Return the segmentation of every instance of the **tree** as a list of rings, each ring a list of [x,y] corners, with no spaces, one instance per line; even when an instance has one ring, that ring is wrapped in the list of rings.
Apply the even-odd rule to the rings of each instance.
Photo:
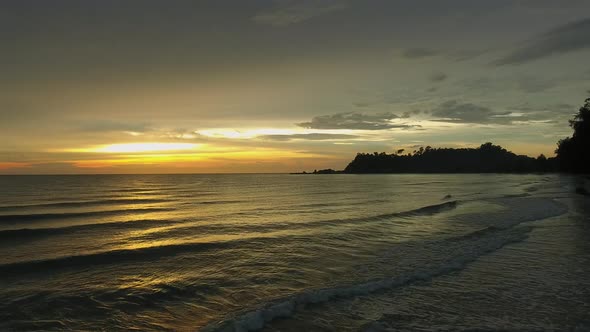
[[[560,165],[562,171],[578,173],[590,173],[590,98],[588,98],[573,119],[569,121],[569,125],[574,131],[573,136],[559,140],[556,152]]]
[[[353,161],[349,163],[343,173],[497,173],[550,172],[557,170],[554,164],[555,158],[549,159],[542,155],[537,158],[514,154],[499,146],[490,143],[486,143],[477,148],[433,148],[429,146],[406,155],[397,152],[392,154],[378,153],[358,153]]]

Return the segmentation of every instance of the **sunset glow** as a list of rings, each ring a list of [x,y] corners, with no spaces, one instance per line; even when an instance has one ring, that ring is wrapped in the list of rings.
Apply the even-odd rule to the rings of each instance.
[[[104,153],[134,153],[155,152],[172,151],[193,150],[199,147],[199,144],[183,143],[126,143],[124,144],[113,144],[90,149],[88,150],[89,152]]]
[[[174,172],[182,164],[182,172],[252,172],[258,168],[268,172],[286,173],[325,168],[342,169],[358,153],[413,151],[422,147],[477,147],[488,140],[518,154],[554,156],[556,142],[570,134],[568,122],[588,88],[588,4],[580,0],[559,6],[537,1],[451,3],[435,1],[431,4],[330,0],[326,1],[231,1],[231,10],[208,1],[166,5],[151,2],[124,6],[99,1],[87,6],[72,6],[65,2],[28,5],[26,1],[10,1],[0,12],[0,21],[7,35],[1,51],[0,104],[0,174],[63,174],[92,172],[107,173],[160,172]],[[30,23],[38,21],[43,30],[32,29]],[[468,18],[484,18],[479,24],[471,24]]]

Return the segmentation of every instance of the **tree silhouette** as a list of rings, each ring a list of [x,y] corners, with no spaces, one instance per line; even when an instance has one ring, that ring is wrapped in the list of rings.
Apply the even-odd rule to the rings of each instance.
[[[588,98],[575,116],[568,123],[574,131],[573,136],[559,140],[555,158],[548,158],[541,154],[536,159],[523,155],[517,155],[499,146],[489,142],[483,144],[477,148],[442,148],[422,147],[406,154],[404,149],[399,149],[390,155],[384,152],[360,153],[349,163],[343,171],[335,171],[331,169],[317,171],[313,173],[320,174],[349,173],[517,173],[540,172],[553,172],[560,171],[578,173],[590,173],[590,98]]]
[[[557,150],[555,151],[562,171],[578,173],[590,173],[590,98],[588,98],[573,119],[568,121],[574,132],[572,137],[568,137],[559,141]]]
[[[392,154],[380,153],[359,153],[347,166],[343,172],[348,173],[514,173],[537,172],[550,172],[555,170],[554,158],[549,159],[542,155],[537,158],[514,154],[499,146],[488,142],[477,148],[462,148],[458,149],[448,148],[433,148],[429,146],[404,155],[401,149]]]

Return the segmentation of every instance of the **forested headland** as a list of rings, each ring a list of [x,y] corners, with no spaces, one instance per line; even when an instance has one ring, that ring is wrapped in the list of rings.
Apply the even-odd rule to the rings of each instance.
[[[485,143],[477,148],[433,148],[429,146],[408,152],[402,149],[390,154],[384,152],[360,153],[341,171],[326,169],[312,172],[315,174],[322,174],[345,173],[353,174],[370,173],[514,173],[553,172],[590,173],[590,98],[588,98],[575,116],[569,121],[569,125],[574,131],[572,136],[562,139],[557,142],[556,156],[548,158],[542,155],[535,158],[524,155],[518,155],[492,143]]]

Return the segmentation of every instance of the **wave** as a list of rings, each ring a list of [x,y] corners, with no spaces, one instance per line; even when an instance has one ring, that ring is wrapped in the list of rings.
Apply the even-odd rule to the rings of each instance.
[[[431,205],[398,214],[399,215],[409,216],[416,215],[433,215],[442,212],[450,210],[456,208],[459,202],[455,200],[456,201],[451,201],[439,204]]]
[[[210,205],[221,204],[225,204],[242,203],[246,201],[238,200],[219,200],[215,201],[211,200],[212,201],[204,201],[190,202],[187,204],[194,205]]]
[[[501,197],[506,198],[518,198],[529,197],[532,195],[528,193],[519,193],[515,194],[507,194]]]
[[[56,207],[56,208],[79,207],[102,205],[113,205],[136,204],[148,204],[163,203],[170,202],[170,200],[162,199],[128,199],[106,199],[102,200],[82,201],[64,202],[48,203],[36,204],[24,205],[2,206],[0,207],[0,211],[13,210],[27,209],[36,208],[51,208]]]
[[[0,215],[0,222],[17,222],[19,221],[32,222],[50,219],[61,219],[87,217],[98,217],[119,215],[140,214],[154,212],[166,212],[173,211],[176,209],[170,208],[141,208],[137,209],[125,209],[113,210],[97,211],[79,212],[51,213],[29,214],[22,214]]]
[[[214,232],[220,233],[227,232],[237,232],[244,233],[251,232],[260,233],[285,230],[307,229],[327,227],[338,227],[348,225],[357,225],[361,226],[371,222],[388,221],[397,218],[408,218],[416,216],[430,216],[456,208],[458,204],[457,200],[440,204],[430,205],[411,210],[363,217],[359,217],[343,219],[332,219],[301,221],[279,222],[256,224],[242,224],[230,223],[180,226],[179,227],[166,230],[166,236],[174,238],[174,237],[186,235],[187,232],[197,230],[201,233]],[[149,237],[158,238],[163,234],[153,233],[143,239],[148,239]]]
[[[324,207],[343,206],[364,205],[373,204],[386,203],[391,202],[391,200],[383,199],[373,199],[375,200],[353,201],[330,202],[320,203],[310,203],[306,204],[296,205],[295,208],[319,208]]]
[[[283,229],[290,226],[297,227],[321,226],[326,224],[339,225],[350,223],[368,222],[385,220],[398,217],[426,216],[430,216],[454,209],[459,205],[459,201],[450,201],[445,203],[430,205],[406,211],[389,213],[365,217],[359,217],[343,219],[335,219],[314,221],[291,223],[272,224],[278,228]],[[260,225],[255,226],[260,228]]]
[[[225,248],[237,246],[257,245],[278,239],[273,237],[258,236],[226,241],[214,242],[201,242],[183,243],[133,249],[124,249],[81,255],[67,256],[41,260],[26,261],[0,265],[0,275],[7,274],[33,272],[51,269],[69,268],[101,264],[117,264],[123,262],[147,260],[170,256],[187,252],[199,252],[204,250]],[[188,220],[180,219],[167,221],[152,219],[135,221],[93,224],[87,225],[77,225],[58,228],[22,229],[0,231],[0,239],[5,240],[15,239],[15,241],[21,241],[27,237],[31,238],[61,234],[79,231],[88,230],[129,227],[141,224],[148,227],[154,224],[169,223],[181,223]],[[296,235],[285,235],[280,237],[281,242],[289,238],[302,241],[306,238]],[[284,225],[273,225],[272,229],[285,229]],[[260,231],[260,225],[252,225],[251,227]],[[382,218],[382,216],[370,217],[376,220]],[[421,209],[401,213],[413,213]],[[203,228],[210,228],[210,225],[204,225]],[[222,224],[219,229],[226,229]],[[362,218],[366,220],[370,218]]]
[[[136,230],[140,227],[149,227],[161,225],[169,225],[181,223],[188,221],[188,219],[139,219],[141,220],[98,223],[75,225],[61,227],[47,228],[28,228],[5,230],[0,231],[0,242],[3,243],[20,241],[26,239],[31,239],[39,237],[67,234],[78,232],[102,230],[109,230],[132,229]],[[190,219],[193,221],[196,219]]]
[[[513,197],[511,198],[502,197],[488,200],[488,202],[501,205],[504,208],[491,214],[486,212],[476,212],[454,216],[453,220],[457,222],[464,222],[471,225],[475,224],[493,226],[504,228],[508,228],[520,223],[530,221],[540,220],[561,215],[568,211],[568,207],[564,204],[549,198],[537,197],[523,197],[519,198]]]
[[[405,211],[382,214],[366,217],[361,217],[345,219],[338,219],[315,221],[300,223],[292,223],[287,225],[305,225],[318,224],[316,225],[329,224],[340,225],[346,223],[371,222],[374,221],[378,221],[395,218],[404,218],[416,216],[430,216],[454,209],[459,205],[459,201],[450,201],[444,203],[429,205],[414,209]],[[281,227],[286,227],[284,223]]]
[[[495,226],[491,226],[481,229],[462,235],[451,237],[445,240],[448,241],[455,241],[468,240],[477,239],[485,236],[490,233],[499,231],[503,230],[503,228]]]
[[[207,325],[202,331],[251,331],[261,329],[269,322],[275,319],[293,316],[296,310],[310,304],[323,303],[340,298],[348,298],[365,295],[376,292],[407,285],[414,282],[429,280],[435,277],[464,269],[468,265],[484,255],[497,250],[506,245],[524,240],[532,228],[528,227],[507,230],[490,228],[473,232],[455,240],[467,242],[467,247],[458,255],[434,267],[419,269],[404,275],[342,286],[305,291],[288,297],[269,302],[253,310],[239,313],[229,317],[224,320]],[[480,241],[484,237],[490,237],[484,241]]]
[[[103,264],[116,264],[124,262],[156,259],[161,257],[172,256],[185,252],[197,252],[214,249],[219,249],[237,245],[247,241],[252,241],[256,239],[250,239],[246,240],[238,240],[217,242],[184,243],[158,246],[135,249],[122,249],[81,255],[67,256],[55,258],[12,263],[0,265],[0,276],[51,270],[54,269],[75,268]]]
[[[217,231],[221,232],[226,230],[247,232],[253,230],[257,232],[287,229],[297,229],[330,226],[337,226],[354,223],[361,223],[384,220],[389,218],[418,216],[423,215],[431,215],[452,209],[459,205],[457,201],[431,205],[407,211],[383,214],[373,216],[344,219],[334,219],[314,221],[260,224],[245,225],[225,224],[194,225],[172,229],[170,232],[185,232],[192,229],[199,229],[203,231]],[[98,230],[119,229],[145,227],[162,224],[170,225],[184,223],[190,219],[143,219],[141,220],[85,224],[51,228],[26,228],[0,231],[0,239],[4,242],[12,242],[27,239],[72,233],[80,231]],[[88,216],[78,214],[44,214],[28,217],[34,220]],[[141,211],[140,213],[150,212],[169,211],[166,209],[153,208],[146,211]],[[110,211],[100,211],[103,215]],[[90,211],[89,215],[97,214]],[[6,216],[0,216],[0,221]],[[124,211],[138,211],[138,209]],[[197,221],[193,218],[189,221]]]
[[[461,269],[466,265],[486,253],[497,249],[507,244],[524,239],[530,227],[506,234],[498,234],[504,230],[490,228],[489,230],[472,232],[470,236],[465,236],[463,240],[475,243],[482,237],[491,236],[490,240],[482,241],[483,245],[474,245],[463,250],[463,255],[457,256],[434,268],[426,268],[404,275],[342,286],[307,291],[269,303],[252,311],[243,313],[221,322],[214,323],[206,327],[204,331],[246,331],[260,328],[273,319],[292,315],[297,308],[309,304],[326,302],[338,298],[359,296],[394,287],[402,286],[415,281],[427,280],[436,276]],[[143,260],[149,261],[166,256],[171,256],[187,252],[201,252],[209,250],[221,250],[238,245],[243,248],[244,243],[258,242],[258,238],[253,239],[203,243],[191,243],[136,249],[127,249],[84,255],[61,257],[59,258],[0,265],[0,277],[21,277],[23,273],[32,273],[49,270],[75,268],[91,266],[117,264],[124,262]],[[152,304],[157,301],[163,301],[202,296],[204,286],[208,293],[219,291],[217,287],[210,288],[206,285],[189,283],[162,283],[140,291],[130,293],[125,289],[118,291],[103,292],[99,291],[90,297],[99,301],[118,299],[121,304],[130,303],[142,305]],[[58,296],[47,300],[57,305],[64,303],[72,303],[75,299]],[[86,300],[89,296],[79,296],[78,300]]]
[[[197,299],[204,299],[208,296],[220,294],[222,286],[215,284],[206,284],[188,281],[170,281],[168,282],[151,283],[140,287],[133,287],[133,291],[126,287],[114,288],[92,287],[73,293],[65,293],[67,292],[49,294],[40,292],[34,295],[12,299],[6,299],[0,306],[0,310],[7,308],[18,308],[33,301],[42,302],[45,307],[61,308],[65,307],[90,308],[102,311],[106,314],[119,310],[127,312],[132,308],[143,307],[153,307],[160,303],[168,301],[183,300],[189,298],[193,301]],[[44,331],[47,329],[39,329],[23,328],[18,331],[40,330]],[[72,330],[71,326],[65,326],[57,331]],[[0,322],[0,331],[5,331],[2,327]]]
[[[212,323],[205,327],[202,331],[249,331],[261,329],[269,322],[277,318],[292,316],[297,309],[309,304],[322,303],[341,298],[347,298],[365,295],[379,291],[404,286],[413,282],[428,280],[451,272],[460,271],[483,255],[493,252],[509,244],[523,241],[533,228],[520,223],[533,221],[561,215],[567,212],[567,207],[551,200],[534,200],[526,198],[513,200],[502,200],[509,208],[507,213],[499,213],[495,216],[488,216],[493,219],[497,217],[509,219],[498,225],[490,226],[473,231],[466,234],[419,244],[422,248],[432,246],[425,252],[436,253],[442,253],[446,257],[441,260],[431,259],[431,266],[416,264],[417,260],[409,255],[408,260],[411,266],[419,266],[419,268],[400,276],[385,278],[342,286],[305,291],[285,298],[275,300],[262,305],[254,310],[238,313],[219,322]],[[400,248],[396,248],[386,251],[380,261],[389,267],[400,263],[398,259],[405,256]],[[430,206],[411,211],[407,213],[429,213],[455,207],[457,203],[447,205],[443,204]],[[405,249],[411,254],[416,248],[411,246]],[[536,206],[540,211],[533,210],[531,206]],[[387,261],[392,258],[396,263]]]

